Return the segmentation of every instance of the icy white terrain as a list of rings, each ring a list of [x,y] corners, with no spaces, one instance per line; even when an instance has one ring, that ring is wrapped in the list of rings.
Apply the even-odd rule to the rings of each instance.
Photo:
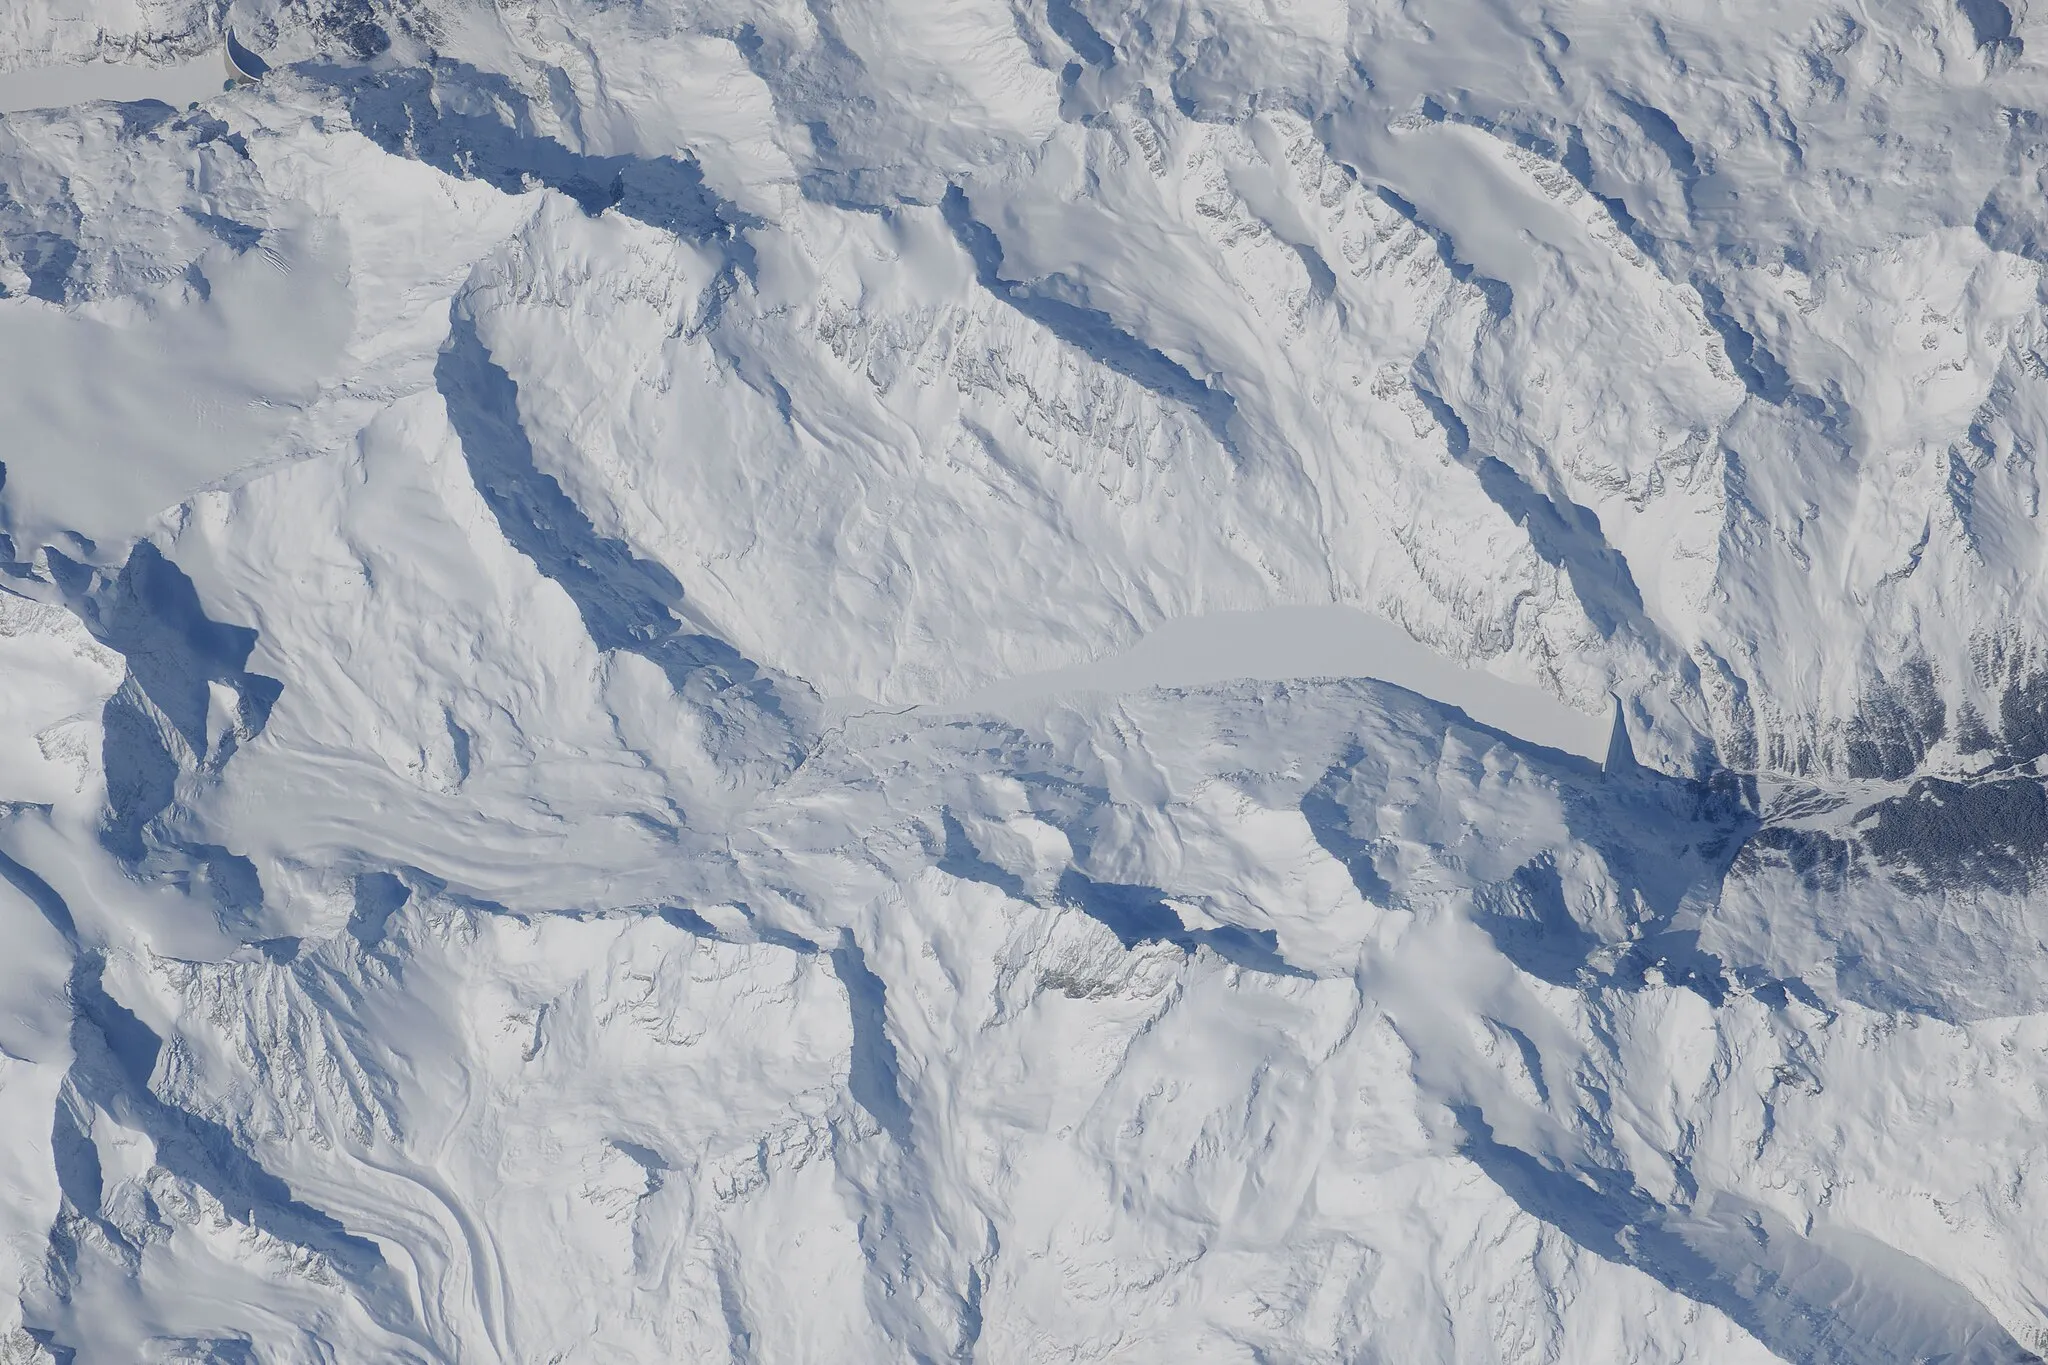
[[[96,63],[62,63],[0,71],[0,114],[59,107],[90,101],[142,102],[157,101],[183,109],[226,88],[227,69],[218,54],[161,67],[136,64]]]
[[[2048,1345],[2048,64],[2048,22],[2000,2],[1484,5],[1471,0],[53,0],[0,8],[0,1362],[1654,1362],[2008,1365]],[[260,82],[219,90],[229,32],[268,62]]]

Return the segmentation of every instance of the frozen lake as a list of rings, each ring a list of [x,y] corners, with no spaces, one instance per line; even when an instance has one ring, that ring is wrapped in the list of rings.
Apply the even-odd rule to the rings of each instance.
[[[219,93],[229,76],[220,50],[175,66],[128,65],[108,63],[69,64],[0,71],[0,114],[103,100],[121,102],[156,100],[180,109]]]
[[[1611,728],[1611,711],[1588,716],[1536,687],[1518,684],[1445,658],[1412,639],[1398,627],[1353,608],[1334,606],[1284,606],[1262,610],[1218,613],[1169,622],[1124,651],[1094,662],[1010,678],[931,709],[949,711],[1003,711],[1064,693],[1133,691],[1156,687],[1186,687],[1245,679],[1278,680],[1318,677],[1362,677],[1387,682],[1459,708],[1480,723],[1530,741],[1598,761],[1605,759]]]

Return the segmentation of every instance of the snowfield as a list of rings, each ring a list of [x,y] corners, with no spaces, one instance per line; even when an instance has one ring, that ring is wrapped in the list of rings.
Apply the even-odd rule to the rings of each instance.
[[[1566,1362],[2039,1365],[2048,1343],[2048,524],[2048,31],[2005,3],[1481,6],[1469,0],[947,0],[66,0],[0,14],[0,1362]],[[260,81],[220,91],[229,31],[270,65]]]
[[[62,107],[92,101],[134,102],[155,101],[180,109],[211,98],[223,90],[228,73],[218,53],[162,68],[108,63],[51,65],[0,71],[0,114]]]

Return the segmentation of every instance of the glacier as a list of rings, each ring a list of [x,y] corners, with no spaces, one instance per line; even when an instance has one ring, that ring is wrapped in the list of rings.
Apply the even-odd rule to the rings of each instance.
[[[2029,13],[2005,2],[1689,6],[1405,0],[57,0],[0,15],[0,1362],[1126,1361],[2020,1363],[2048,1352],[2048,619],[2040,471],[2048,424],[2048,75]],[[223,91],[231,40],[268,69]]]

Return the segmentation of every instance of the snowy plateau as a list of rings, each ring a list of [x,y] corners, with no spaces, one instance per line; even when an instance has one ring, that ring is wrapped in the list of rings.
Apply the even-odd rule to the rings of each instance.
[[[2014,0],[0,0],[0,1363],[743,1362],[2040,1365],[2048,1333],[2048,7]]]

